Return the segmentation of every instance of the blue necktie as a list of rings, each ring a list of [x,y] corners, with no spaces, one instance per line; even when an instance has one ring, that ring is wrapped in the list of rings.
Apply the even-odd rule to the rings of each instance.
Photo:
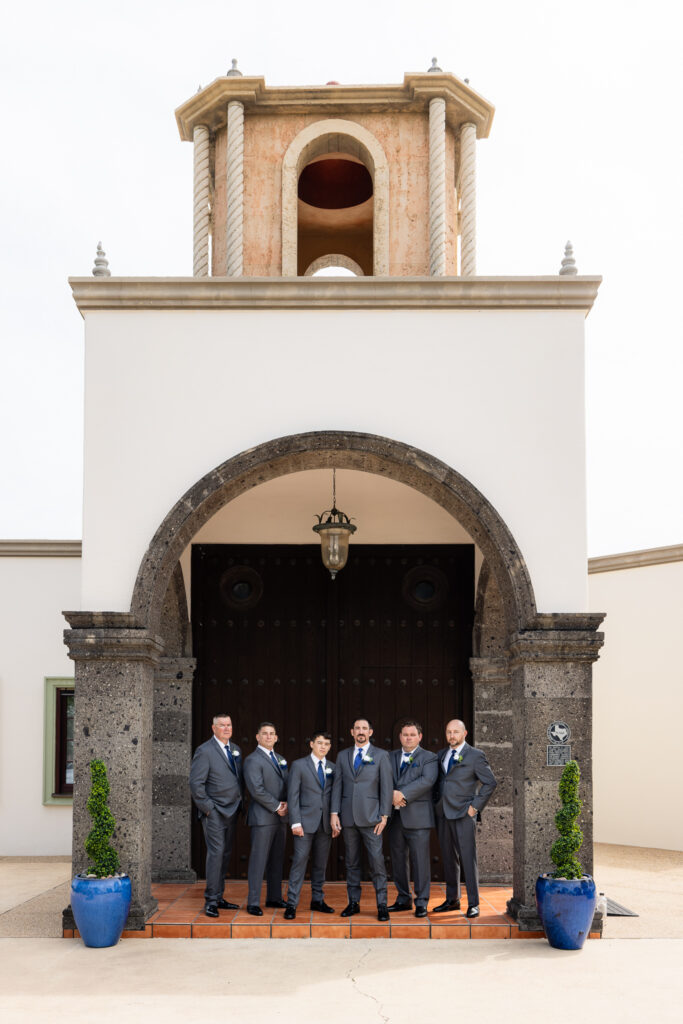
[[[275,767],[279,774],[281,774],[280,767],[278,763],[278,761],[273,751],[270,751],[270,757]]]
[[[322,764],[319,760],[317,770],[318,778],[321,786],[324,790],[325,782],[325,778]]]
[[[356,756],[354,760],[354,771],[356,774],[359,770],[362,763],[363,756],[362,747],[357,750]]]
[[[402,775],[407,768],[408,768],[409,764],[408,760],[402,760],[400,767],[400,775]]]
[[[451,757],[449,761],[447,771],[447,775],[451,771],[456,761],[456,752],[454,749],[451,754]]]
[[[225,749],[229,764],[230,768],[236,773],[234,759],[229,747],[229,745],[225,745]]]

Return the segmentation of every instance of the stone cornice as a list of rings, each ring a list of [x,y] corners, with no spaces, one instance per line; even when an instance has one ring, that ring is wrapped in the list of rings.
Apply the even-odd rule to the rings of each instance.
[[[225,126],[229,101],[243,102],[246,111],[255,113],[304,114],[318,113],[323,117],[368,112],[425,111],[432,97],[441,97],[446,101],[446,120],[453,129],[466,122],[475,123],[479,138],[489,136],[495,108],[465,83],[449,73],[405,73],[403,84],[387,85],[338,85],[267,87],[263,77],[220,77],[178,107],[175,113],[181,140],[192,141],[194,126],[203,124],[214,131]]]
[[[411,277],[334,279],[330,278],[269,278],[115,277],[106,278],[76,277],[68,279],[79,311],[127,309],[146,310],[173,309],[436,309],[562,309],[581,310],[586,316],[592,307],[602,278],[598,276],[553,276],[530,277]]]
[[[596,557],[588,559],[588,573],[590,574],[631,569],[654,565],[665,564],[683,561],[683,544],[680,544]]]
[[[120,628],[116,629],[91,628],[64,630],[64,642],[68,648],[68,656],[75,661],[125,661],[146,662],[157,666],[164,650],[163,641],[145,630]]]
[[[0,557],[51,557],[80,558],[82,554],[82,544],[80,540],[0,540]]]
[[[510,667],[513,668],[523,663],[536,662],[593,662],[598,659],[600,650],[604,642],[604,634],[590,630],[578,629],[574,630],[561,629],[557,630],[526,630],[512,635],[510,646]]]

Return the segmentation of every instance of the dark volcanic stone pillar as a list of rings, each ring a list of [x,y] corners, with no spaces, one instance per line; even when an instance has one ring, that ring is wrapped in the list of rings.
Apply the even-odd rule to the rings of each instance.
[[[191,869],[191,800],[189,788],[189,773],[192,755],[192,684],[196,663],[195,659],[182,657],[163,657],[159,663],[154,682],[153,811],[152,864],[152,880],[160,882],[194,882],[197,874]]]
[[[492,797],[482,815],[482,824],[477,827],[477,850],[480,878],[483,883],[509,884],[512,880],[513,856],[512,759],[513,747],[512,698],[506,657],[479,657],[470,659],[470,668],[473,680],[474,744],[485,752],[498,783]]]
[[[514,634],[510,648],[510,668],[512,685],[514,850],[513,893],[508,909],[523,930],[541,929],[535,906],[535,883],[538,875],[552,868],[549,851],[557,835],[553,817],[559,808],[558,785],[563,768],[547,766],[548,726],[555,721],[567,723],[571,731],[571,757],[578,762],[581,772],[580,798],[584,801],[579,824],[584,834],[584,843],[579,855],[585,873],[592,873],[593,852],[592,799],[592,667],[603,641],[603,634],[595,632],[604,616],[592,614],[537,615],[533,628]]]
[[[131,877],[132,901],[126,929],[141,929],[157,905],[151,894],[153,691],[155,670],[162,652],[162,642],[139,625],[132,615],[124,613],[69,612],[64,614],[72,628],[65,631],[65,642],[75,663],[73,869],[76,874],[88,865],[83,844],[92,824],[86,805],[90,787],[89,763],[94,757],[103,760],[107,767],[111,787],[109,805],[116,821],[116,829],[112,841],[121,858],[121,869]],[[74,928],[70,907],[64,911],[64,928]]]

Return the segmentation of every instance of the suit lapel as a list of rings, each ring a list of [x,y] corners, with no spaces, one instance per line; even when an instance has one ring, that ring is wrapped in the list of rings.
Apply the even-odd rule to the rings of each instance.
[[[278,764],[277,767],[273,761],[269,754],[267,754],[259,747],[257,749],[264,758],[271,768],[273,770],[282,778],[282,771]]]
[[[320,785],[316,769],[310,756],[309,755],[306,759],[310,771],[312,775],[315,780],[316,785],[320,788]]]

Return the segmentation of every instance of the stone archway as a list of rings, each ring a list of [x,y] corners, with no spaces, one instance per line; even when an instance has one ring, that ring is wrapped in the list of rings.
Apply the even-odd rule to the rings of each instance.
[[[237,495],[271,479],[291,472],[329,467],[352,469],[379,474],[410,486],[446,509],[467,531],[481,551],[500,588],[508,632],[531,628],[537,613],[530,577],[520,549],[502,518],[477,488],[459,473],[431,455],[398,441],[358,432],[325,431],[287,436],[264,444],[235,456],[211,471],[181,497],[157,530],[141,563],[131,603],[131,612],[139,623],[154,633],[158,632],[163,603],[171,576],[182,552],[205,522]]]

